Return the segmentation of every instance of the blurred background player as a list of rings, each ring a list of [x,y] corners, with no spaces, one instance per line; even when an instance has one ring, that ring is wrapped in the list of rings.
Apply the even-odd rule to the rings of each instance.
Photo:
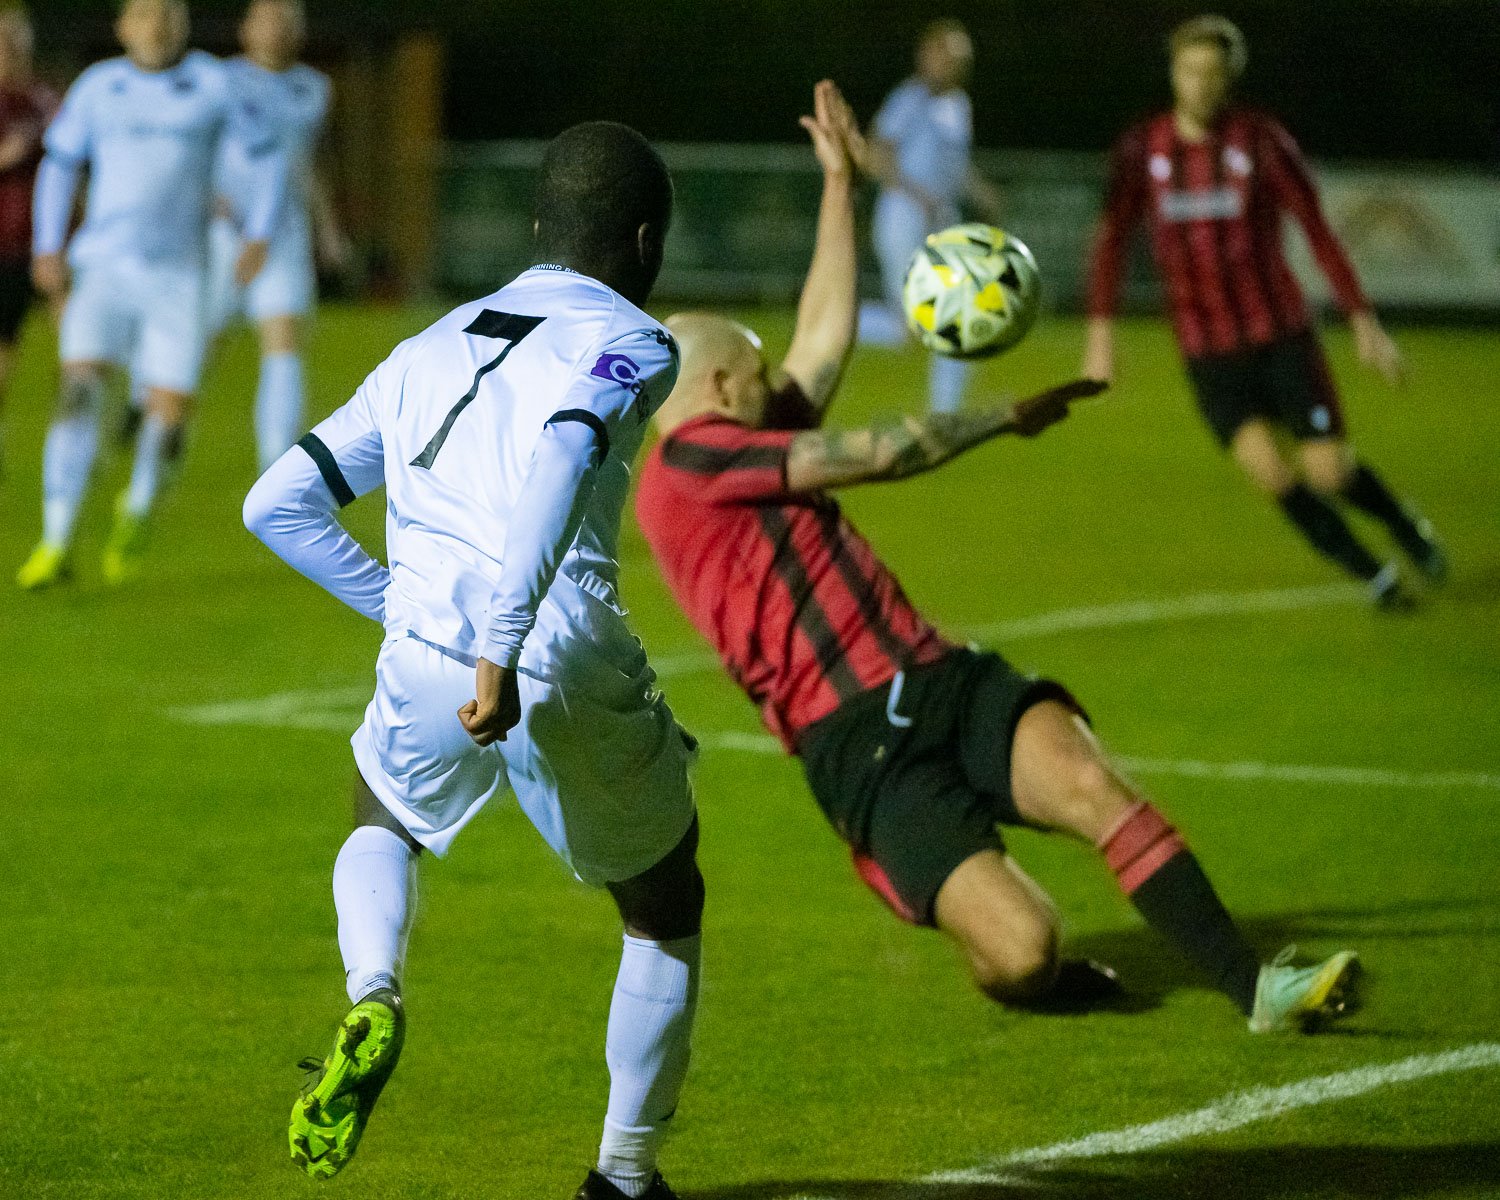
[[[5,441],[4,409],[20,333],[35,294],[31,279],[32,203],[36,174],[43,155],[42,135],[58,104],[53,92],[35,82],[32,75],[33,29],[26,11],[20,8],[0,9],[0,472],[3,472]]]
[[[333,885],[350,1002],[333,1050],[293,1109],[289,1134],[293,1159],[314,1179],[334,1175],[353,1155],[371,1110],[401,1052],[405,1017],[399,988],[418,852],[440,853],[507,780],[533,824],[578,878],[613,895],[626,931],[605,1042],[611,1085],[599,1162],[578,1191],[578,1200],[674,1200],[655,1164],[686,1076],[698,987],[704,883],[696,865],[697,817],[687,770],[694,745],[675,721],[619,602],[616,545],[633,462],[651,417],[677,379],[677,344],[643,310],[660,268],[674,191],[663,160],[637,132],[622,125],[593,121],[560,134],[545,152],[534,210],[535,265],[493,295],[463,306],[394,350],[348,403],[306,435],[261,478],[245,502],[246,524],[291,565],[388,631],[378,659],[376,693],[353,740],[357,771],[355,828],[337,857]],[[389,572],[338,525],[335,510],[383,484],[387,492]]]
[[[1378,519],[1430,582],[1444,579],[1448,562],[1428,523],[1397,499],[1371,467],[1359,460],[1348,443],[1338,395],[1299,287],[1282,254],[1282,213],[1297,219],[1350,322],[1360,359],[1396,386],[1405,373],[1400,353],[1373,313],[1341,244],[1322,213],[1315,187],[1295,141],[1273,117],[1232,103],[1232,89],[1247,64],[1247,49],[1239,28],[1220,16],[1203,16],[1180,24],[1169,39],[1174,108],[1127,131],[1114,148],[1106,205],[1095,244],[1088,288],[1088,328],[1083,373],[1107,381],[1114,377],[1113,319],[1130,235],[1137,223],[1146,221],[1179,342],[1201,411],[1215,434],[1258,488],[1273,498],[1318,551],[1370,586],[1372,598],[1382,608],[1403,608],[1412,603],[1394,563],[1383,564],[1358,540],[1335,505],[1341,500]],[[1296,442],[1296,459],[1285,456],[1276,439],[1281,430]]]
[[[165,472],[178,458],[206,347],[206,260],[214,165],[223,140],[237,138],[260,168],[237,268],[243,281],[252,280],[263,265],[286,193],[286,161],[258,113],[234,97],[222,62],[203,52],[186,52],[190,16],[183,0],[126,0],[115,27],[126,56],[95,64],[73,84],[46,135],[46,154],[38,177],[34,210],[34,279],[48,297],[66,297],[60,328],[61,385],[57,413],[47,435],[43,462],[44,516],[42,539],[18,574],[18,585],[31,590],[57,583],[70,575],[69,551],[97,452],[101,411],[110,370],[134,364],[147,390],[147,414],[138,438],[130,483],[118,498],[102,565],[105,581],[120,584],[139,571],[151,512]],[[69,241],[75,195],[86,168],[89,182],[83,224]]]
[[[1343,1011],[1358,961],[1346,951],[1312,967],[1260,963],[1178,832],[1112,765],[1073,698],[1060,684],[1023,675],[997,654],[968,651],[948,641],[913,608],[895,577],[843,515],[830,489],[917,476],[1006,433],[1033,436],[1065,416],[1071,400],[1102,388],[1085,380],[1015,404],[1004,402],[849,431],[819,429],[854,341],[857,272],[851,178],[860,151],[858,130],[831,82],[819,84],[815,119],[806,119],[825,177],[815,252],[786,359],[773,375],[750,331],[714,314],[681,314],[668,320],[683,349],[679,383],[656,417],[662,437],[642,468],[636,508],[642,529],[674,596],[789,751],[801,758],[814,798],[852,852],[860,875],[903,920],[942,929],[962,949],[977,987],[997,1001],[1075,1006],[1110,994],[1113,975],[1093,965],[1059,960],[1060,920],[1051,900],[1004,849],[996,823],[1064,831],[1096,846],[1143,917],[1241,1008],[1255,1032],[1291,1029]]]
[[[259,469],[263,470],[294,443],[304,428],[303,322],[316,305],[316,258],[332,268],[344,264],[348,251],[333,214],[329,193],[316,167],[316,151],[330,101],[331,84],[325,74],[297,61],[305,40],[305,14],[302,0],[256,0],[248,8],[238,31],[245,54],[225,63],[236,98],[257,108],[288,156],[290,175],[288,200],[273,236],[266,265],[250,284],[240,287],[235,269],[248,215],[253,210],[260,169],[242,141],[228,140],[222,143],[217,174],[218,206],[210,237],[211,328],[218,333],[240,312],[256,323],[262,354],[253,416]]]
[[[970,99],[965,89],[973,67],[973,44],[965,27],[954,19],[941,19],[926,27],[916,48],[916,73],[890,93],[874,120],[865,168],[881,186],[874,210],[873,237],[883,285],[884,305],[865,305],[861,315],[861,335],[868,341],[898,345],[907,337],[901,289],[908,263],[927,235],[958,222],[965,200],[987,221],[997,221],[1001,202],[995,189],[977,173],[971,162],[972,116]],[[929,407],[936,412],[953,412],[961,406],[970,367],[962,361],[933,355],[929,365]]]

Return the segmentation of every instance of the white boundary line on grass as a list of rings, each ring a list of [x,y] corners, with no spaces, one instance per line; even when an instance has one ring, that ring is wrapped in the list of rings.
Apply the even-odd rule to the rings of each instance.
[[[1236,782],[1276,782],[1406,789],[1500,790],[1500,773],[1461,771],[1422,773],[1386,769],[1324,765],[1278,764],[1251,761],[1222,763],[1123,756],[1114,756],[1114,760],[1128,772]],[[706,734],[701,739],[707,749],[780,756],[784,751],[778,740],[768,734],[732,731]]]
[[[1419,772],[1333,765],[1279,764],[1249,761],[1218,763],[1201,761],[1118,756],[1116,760],[1128,772],[1233,782],[1267,782],[1398,789],[1500,791],[1500,773],[1472,771]],[[253,699],[171,708],[166,715],[183,723],[210,726],[243,726],[296,729],[350,734],[370,694],[367,684],[348,687],[278,693]],[[769,734],[744,731],[721,731],[702,735],[703,746],[712,750],[778,756],[784,753],[781,744]]]
[[[1296,1110],[1363,1095],[1388,1086],[1439,1076],[1500,1066],[1500,1043],[1480,1042],[1442,1053],[1426,1054],[1307,1079],[1277,1087],[1261,1087],[1230,1094],[1206,1106],[1154,1121],[1006,1154],[972,1168],[937,1172],[891,1189],[892,1200],[904,1190],[937,1184],[999,1185],[1022,1182],[1029,1175],[1066,1162],[1135,1154],[1197,1138],[1225,1133]],[[793,1200],[829,1200],[833,1198],[802,1193]]]
[[[1368,603],[1366,591],[1355,583],[1339,583],[1235,593],[1217,592],[1191,594],[1168,599],[1132,601],[1061,609],[1030,616],[960,628],[962,636],[983,643],[1010,643],[1067,632],[1163,623],[1219,616],[1237,616],[1284,612],[1323,607],[1355,606]],[[689,651],[652,657],[652,664],[659,678],[669,679],[717,669],[717,659],[709,653]]]

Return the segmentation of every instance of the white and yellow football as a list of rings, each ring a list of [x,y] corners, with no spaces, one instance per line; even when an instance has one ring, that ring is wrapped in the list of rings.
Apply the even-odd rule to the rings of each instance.
[[[938,353],[957,358],[981,358],[1007,350],[1019,343],[1033,324],[1039,305],[1040,279],[1035,259],[1024,243],[999,229],[979,222],[953,226],[928,236],[909,264],[903,287],[904,310],[911,331],[926,347]]]

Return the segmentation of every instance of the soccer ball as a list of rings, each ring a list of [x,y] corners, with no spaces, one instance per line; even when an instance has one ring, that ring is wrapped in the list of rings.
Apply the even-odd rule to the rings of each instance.
[[[1024,243],[997,228],[979,223],[960,224],[929,235],[910,261],[903,286],[903,303],[910,329],[929,350],[957,358],[981,358],[1009,349],[1019,343],[1035,321],[1041,284],[1035,259]]]

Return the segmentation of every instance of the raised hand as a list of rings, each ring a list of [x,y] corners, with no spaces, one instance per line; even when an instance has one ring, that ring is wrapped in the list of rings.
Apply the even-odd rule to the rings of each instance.
[[[826,174],[850,174],[864,169],[867,152],[866,143],[851,109],[835,84],[828,79],[816,84],[814,98],[814,115],[800,117],[800,124],[809,133],[820,165]]]

